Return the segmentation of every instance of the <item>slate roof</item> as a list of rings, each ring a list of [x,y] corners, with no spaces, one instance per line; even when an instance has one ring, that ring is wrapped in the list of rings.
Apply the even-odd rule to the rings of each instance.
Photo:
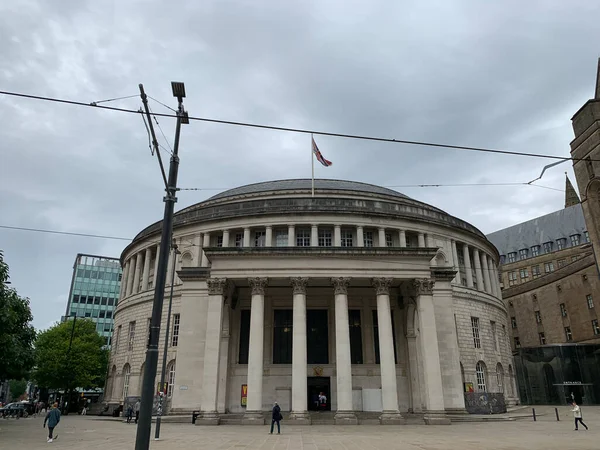
[[[311,179],[290,179],[286,180],[282,180],[262,182],[238,187],[222,192],[211,197],[207,201],[215,200],[240,195],[246,195],[264,192],[284,190],[311,190]],[[409,197],[394,190],[370,184],[358,182],[342,180],[324,179],[315,179],[315,190],[345,190],[355,192],[364,192],[368,193],[392,196],[400,198],[408,199]]]
[[[579,234],[581,243],[585,243],[584,232],[587,230],[581,204],[577,204],[561,210],[506,228],[487,235],[487,237],[497,248],[502,256],[512,252],[517,252],[521,249],[530,249],[532,246],[539,245],[543,247],[543,243],[553,241],[556,249],[556,240],[562,238],[566,238],[567,242],[566,247],[570,247],[570,235]]]

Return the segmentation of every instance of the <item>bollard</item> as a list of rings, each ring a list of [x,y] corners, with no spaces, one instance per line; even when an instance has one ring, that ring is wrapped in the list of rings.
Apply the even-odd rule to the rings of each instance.
[[[536,418],[535,408],[532,408],[533,418],[534,421],[538,420]]]
[[[557,421],[560,421],[558,409],[556,408],[555,407],[555,412]]]

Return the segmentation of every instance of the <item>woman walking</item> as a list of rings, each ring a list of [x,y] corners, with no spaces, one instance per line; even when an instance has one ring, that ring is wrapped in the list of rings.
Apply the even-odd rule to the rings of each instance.
[[[589,429],[588,428],[586,424],[582,421],[582,415],[580,407],[579,407],[575,401],[573,401],[572,406],[573,404],[573,408],[572,412],[574,413],[575,423],[575,430],[573,431],[578,431],[578,423],[580,423],[584,426],[587,431]]]
[[[48,423],[48,429],[49,433],[47,442],[49,443],[53,442],[53,437],[53,431],[60,421],[60,412],[58,408],[58,403],[54,403],[51,408],[47,413],[43,425],[44,429]],[[57,434],[54,438],[55,439],[59,439]]]

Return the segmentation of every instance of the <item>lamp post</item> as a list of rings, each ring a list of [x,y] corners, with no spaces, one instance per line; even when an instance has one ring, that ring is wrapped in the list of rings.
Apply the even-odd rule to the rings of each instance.
[[[169,253],[169,246],[172,236],[172,228],[174,207],[177,200],[176,196],[179,161],[178,153],[181,127],[181,123],[189,123],[188,116],[183,107],[183,99],[185,95],[185,88],[183,83],[177,82],[172,82],[173,95],[178,99],[177,119],[173,152],[170,160],[169,173],[166,188],[165,203],[159,255],[154,294],[149,340],[146,354],[145,367],[141,396],[140,413],[135,444],[135,450],[148,450],[150,442],[152,414],[158,358],[158,349],[161,318],[163,308],[165,284]],[[143,86],[140,83],[139,87],[153,141],[156,145],[156,141],[147,99]]]
[[[69,346],[66,353],[65,362],[66,374],[67,372],[66,379],[65,388],[63,396],[62,406],[63,410],[63,414],[68,414],[68,400],[67,395],[70,378],[71,375],[69,371],[70,362],[69,357],[71,350],[73,341],[76,322],[77,317],[76,312],[71,312],[71,316],[73,317],[73,322],[70,339]]]

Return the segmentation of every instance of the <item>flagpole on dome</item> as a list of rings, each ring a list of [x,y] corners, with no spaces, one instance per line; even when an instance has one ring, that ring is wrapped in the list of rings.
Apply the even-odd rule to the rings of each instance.
[[[312,132],[311,134],[311,144],[310,151],[311,155],[312,175],[311,181],[312,191],[312,197],[314,198],[315,189],[314,186],[314,157],[315,159],[314,152],[314,138]]]

